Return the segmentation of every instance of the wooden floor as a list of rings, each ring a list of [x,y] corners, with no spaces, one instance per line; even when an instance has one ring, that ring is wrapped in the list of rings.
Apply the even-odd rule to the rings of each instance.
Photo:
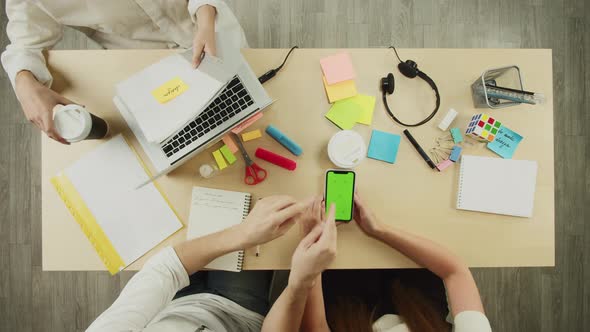
[[[251,47],[383,47],[393,43],[399,47],[482,48],[553,48],[555,146],[556,268],[530,268],[476,269],[474,273],[482,294],[486,310],[495,331],[582,331],[590,329],[590,119],[590,3],[586,0],[382,0],[376,1],[354,0],[341,1],[331,0],[231,0],[230,4],[244,28]],[[111,304],[132,274],[127,272],[112,278],[106,273],[70,272],[48,273],[41,272],[40,197],[40,134],[25,119],[3,70],[0,74],[0,331],[82,331],[99,314]],[[96,48],[95,44],[69,29],[58,49]],[[8,39],[5,34],[6,14],[0,15],[0,48],[4,49]],[[5,2],[1,0],[0,7],[5,9]]]

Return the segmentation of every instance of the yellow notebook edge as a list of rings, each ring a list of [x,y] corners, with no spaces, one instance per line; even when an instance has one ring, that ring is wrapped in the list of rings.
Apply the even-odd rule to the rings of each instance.
[[[50,181],[75,220],[79,225],[81,229],[92,245],[105,266],[112,275],[116,274],[127,266],[114,247],[77,191],[65,174],[61,173],[49,179]]]

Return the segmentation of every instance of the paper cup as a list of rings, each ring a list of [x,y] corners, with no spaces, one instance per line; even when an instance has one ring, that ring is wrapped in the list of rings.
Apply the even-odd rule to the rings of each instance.
[[[71,143],[77,142],[88,139],[101,139],[107,136],[109,128],[107,122],[101,118],[90,113],[82,106],[74,104],[67,105],[56,105],[53,110],[53,117],[55,126],[59,134],[66,140]]]
[[[349,169],[357,166],[366,158],[366,146],[364,140],[357,132],[349,130],[344,130],[333,135],[328,144],[328,155],[330,159],[337,167]]]

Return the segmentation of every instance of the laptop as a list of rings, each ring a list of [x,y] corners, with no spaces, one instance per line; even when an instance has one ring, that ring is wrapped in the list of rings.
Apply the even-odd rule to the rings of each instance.
[[[156,170],[154,178],[167,173],[178,167],[197,154],[216,143],[234,127],[256,114],[272,103],[272,101],[239,51],[238,49],[230,55],[223,57],[223,64],[204,60],[199,69],[205,71],[223,83],[220,89],[210,96],[199,96],[196,105],[205,101],[205,107],[195,110],[196,115],[190,118],[174,132],[165,139],[159,142],[155,142],[147,139],[124,99],[118,93],[113,100],[116,106],[138,140]],[[188,62],[190,59],[190,50],[183,55]]]

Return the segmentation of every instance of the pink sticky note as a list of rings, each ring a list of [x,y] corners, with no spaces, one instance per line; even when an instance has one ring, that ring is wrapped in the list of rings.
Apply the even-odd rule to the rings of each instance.
[[[263,114],[261,111],[253,116],[244,121],[235,127],[231,130],[233,133],[238,134],[263,116]]]
[[[439,171],[442,171],[447,168],[454,163],[451,160],[447,159],[443,161],[436,165]]]
[[[222,140],[227,147],[229,148],[232,153],[236,153],[238,150],[238,148],[233,139],[228,135],[227,135],[223,137]]]
[[[355,78],[355,74],[354,70],[349,53],[343,52],[341,53],[323,58],[320,60],[320,64],[325,77],[328,84],[333,84],[347,80],[351,80]]]

